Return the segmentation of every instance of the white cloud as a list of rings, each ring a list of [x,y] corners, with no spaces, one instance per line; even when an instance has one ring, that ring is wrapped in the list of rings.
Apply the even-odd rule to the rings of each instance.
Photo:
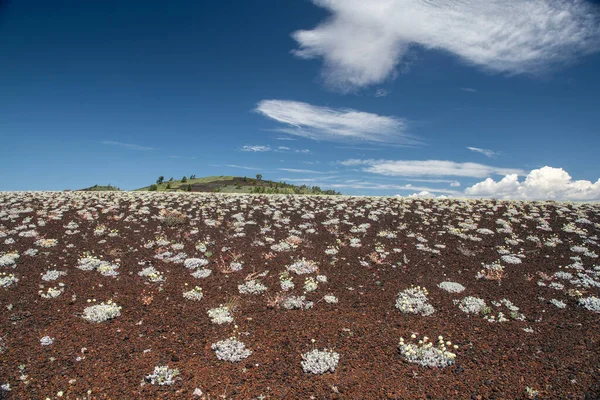
[[[407,197],[412,198],[432,198],[436,197],[434,194],[428,191],[420,191],[422,192],[414,193],[411,194]]]
[[[600,179],[595,183],[585,180],[573,181],[570,175],[561,168],[555,168],[547,166],[542,168],[533,170],[528,174],[523,182],[519,182],[517,174],[508,174],[504,178],[497,182],[489,178],[470,187],[465,190],[466,194],[472,196],[523,199],[579,200],[600,200]]]
[[[385,89],[380,88],[376,90],[375,97],[379,98],[380,97],[386,97],[388,95],[388,91]]]
[[[460,88],[461,91],[473,93],[477,93],[477,90],[472,88],[464,87],[466,88]]]
[[[405,120],[396,117],[380,115],[348,109],[338,109],[316,106],[303,102],[280,100],[264,100],[259,102],[255,110],[259,113],[284,125],[278,131],[315,140],[344,141],[352,140],[384,143],[413,144],[419,143],[407,133],[407,124]]]
[[[312,152],[308,149],[298,149],[294,151],[297,153],[306,154],[308,154]]]
[[[324,172],[312,170],[304,169],[284,168],[279,168],[279,170],[288,172],[299,173],[307,173],[322,174],[326,174],[330,172]]]
[[[466,148],[474,152],[480,153],[490,158],[492,158],[499,154],[491,150],[487,149],[478,148],[474,147],[468,147]]]
[[[397,66],[404,61],[407,52],[411,46],[438,50],[455,55],[465,62],[492,72],[515,74],[536,72],[556,63],[564,63],[599,49],[600,26],[597,9],[584,0],[337,0],[313,0],[314,4],[329,11],[332,16],[313,29],[294,32],[293,37],[300,47],[292,52],[300,58],[324,58],[323,77],[328,84],[342,91],[379,83],[394,75]]]
[[[278,150],[287,151],[285,150],[290,150],[290,148],[285,146],[278,146]]]
[[[366,166],[363,171],[371,173],[389,176],[408,176],[412,177],[425,176],[450,176],[473,177],[483,178],[492,175],[496,175],[513,174],[524,175],[524,171],[517,169],[505,168],[501,168],[475,163],[459,163],[450,161],[438,160],[370,160],[350,159],[338,163],[345,166],[357,166],[361,165]]]
[[[102,144],[115,146],[127,148],[133,150],[143,151],[147,151],[154,150],[153,148],[149,147],[142,146],[134,144],[120,142],[112,141],[101,141]]]
[[[241,149],[242,151],[249,152],[267,152],[272,150],[270,146],[256,145],[244,145]]]
[[[257,171],[262,169],[259,168],[245,166],[243,166],[232,164],[226,164],[225,167],[235,168],[249,170],[253,170]],[[212,165],[215,166],[217,165]]]

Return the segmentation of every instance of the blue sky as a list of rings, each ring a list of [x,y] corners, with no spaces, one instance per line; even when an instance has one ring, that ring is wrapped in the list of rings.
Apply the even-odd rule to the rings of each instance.
[[[0,190],[63,190],[110,183],[129,190],[152,183],[157,176],[260,175],[269,179],[334,188],[346,194],[482,196],[600,200],[600,111],[600,9],[590,1],[515,0],[508,7],[504,1],[446,0],[419,1],[297,0],[129,2],[125,1],[51,1],[8,1],[0,11]]]

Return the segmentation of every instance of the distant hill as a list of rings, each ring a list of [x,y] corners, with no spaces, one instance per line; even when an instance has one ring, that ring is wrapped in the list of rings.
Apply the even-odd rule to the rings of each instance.
[[[117,187],[110,185],[97,185],[97,184],[91,187],[77,190],[78,191],[121,191],[121,189]]]
[[[310,187],[305,185],[299,186],[285,183],[246,177],[222,176],[216,176],[197,178],[193,174],[190,178],[175,180],[162,181],[159,179],[156,184],[137,189],[134,191],[167,191],[174,192],[178,191],[236,193],[255,193],[278,194],[339,195],[340,193],[333,190],[323,190],[317,186]]]

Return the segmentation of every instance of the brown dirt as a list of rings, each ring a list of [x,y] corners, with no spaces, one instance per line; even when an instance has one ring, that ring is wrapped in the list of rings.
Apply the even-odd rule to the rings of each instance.
[[[587,271],[600,262],[569,250],[574,245],[584,245],[598,254],[600,206],[508,202],[375,198],[103,193],[0,194],[0,231],[8,235],[0,239],[0,254],[17,250],[21,255],[14,268],[0,266],[0,271],[13,272],[21,281],[0,291],[0,384],[10,383],[11,391],[0,391],[0,399],[54,399],[61,390],[65,399],[195,398],[192,392],[199,387],[207,398],[328,399],[492,399],[527,398],[526,387],[538,390],[538,398],[600,399],[600,314],[582,308],[566,289],[578,289],[567,280],[552,280],[566,285],[563,291],[537,285],[542,272],[550,276],[574,261],[569,258],[578,255]],[[279,292],[279,273],[301,257],[316,261],[329,282],[306,296],[317,304],[310,310],[289,310],[267,306],[268,299]],[[455,364],[441,370],[407,363],[398,350],[399,337],[409,338],[412,333],[435,338],[440,335],[458,345]],[[202,257],[194,243],[209,238],[211,277],[195,280],[183,265],[156,259],[158,247],[144,248],[144,244],[161,234],[172,243],[182,243],[187,257]],[[452,301],[473,295],[491,302],[507,298],[520,308],[526,319],[492,324],[480,316],[466,315]],[[479,243],[448,234],[445,225],[457,226],[462,219],[480,217],[476,227],[496,230],[498,217],[509,222],[509,208],[516,208],[518,222],[511,222],[516,236],[524,241],[515,246],[504,243],[509,234],[481,235]],[[394,307],[398,292],[414,285],[425,286],[436,312],[430,316],[404,314]],[[332,348],[341,355],[336,372],[313,376],[302,371],[301,355],[314,348]],[[507,265],[501,282],[475,279],[482,264],[499,260],[498,245],[526,254],[521,265]],[[210,345],[235,333],[254,353],[241,363],[218,361]],[[111,300],[122,306],[121,317],[95,325],[80,318],[88,299]],[[119,277],[113,278],[74,267],[84,251],[111,261],[120,260]],[[205,312],[235,296],[240,296],[234,324],[213,325]],[[285,239],[303,223],[312,223],[316,232],[299,234],[303,241],[295,251],[276,253],[267,260],[270,245]],[[38,293],[39,285],[56,286],[40,279],[43,272],[53,269],[69,272],[57,281],[65,284],[65,292],[56,299],[43,299]],[[271,271],[263,281],[270,289],[263,295],[239,295],[237,287],[249,273]],[[178,379],[172,386],[155,386],[143,381],[158,364],[180,369]],[[224,245],[239,253],[244,270],[224,275],[217,267]],[[169,227],[158,222],[159,206],[179,210],[189,217],[185,224]],[[167,279],[161,286],[137,275],[141,261],[150,261]],[[575,224],[586,229],[591,242],[576,234],[562,231],[563,225],[584,215],[592,224]],[[378,242],[390,253],[381,264],[360,265],[359,260],[368,260]],[[244,237],[235,237],[234,215],[240,213],[257,224],[243,227]],[[563,242],[556,247],[539,246],[525,238],[532,234],[544,240],[556,234]],[[456,281],[467,287],[464,293],[451,294],[436,287],[441,281]],[[198,285],[203,288],[204,298],[197,303],[183,299],[182,292]],[[426,246],[445,245],[437,255],[416,249],[418,241],[410,232],[428,240]],[[119,231],[116,237],[93,235],[99,224]],[[58,245],[47,249],[33,244],[40,237],[58,239]],[[534,207],[549,224],[553,232],[538,230]],[[336,234],[321,223],[332,218],[341,220]],[[294,276],[294,294],[301,295],[304,276]],[[26,225],[46,221],[46,226],[15,230],[28,218]],[[38,238],[19,237],[16,233],[35,228]],[[68,235],[64,226],[73,221],[79,224],[76,234]],[[319,299],[332,292],[340,301],[330,305]],[[552,297],[568,303],[564,310],[547,303]],[[366,233],[351,233],[350,228],[370,222]],[[587,296],[599,296],[600,288],[579,288]],[[349,237],[361,238],[362,248],[348,247]],[[376,236],[382,230],[394,231],[398,237],[391,239]],[[279,210],[290,222],[272,220],[274,210]],[[40,338],[47,335],[55,339],[51,346],[41,346]],[[339,244],[337,256],[324,254],[327,247]],[[93,221],[84,220],[81,210],[92,211]],[[36,257],[22,254],[32,247],[40,250]],[[368,217],[372,211],[380,211],[377,222]],[[207,226],[206,219],[218,220],[218,227]],[[510,313],[504,308],[491,307],[494,313]],[[150,214],[135,213],[146,204]],[[306,212],[314,212],[315,219],[301,218]],[[267,236],[275,242],[257,246]],[[33,211],[15,213],[29,206]],[[273,229],[261,234],[266,225]]]

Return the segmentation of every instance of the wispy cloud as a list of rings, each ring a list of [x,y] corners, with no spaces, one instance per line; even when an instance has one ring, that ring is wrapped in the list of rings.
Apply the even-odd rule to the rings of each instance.
[[[327,174],[331,172],[325,172],[312,170],[304,169],[284,168],[279,168],[279,170],[288,172],[299,173],[303,173],[322,174]]]
[[[415,138],[410,136],[407,132],[407,122],[403,119],[391,116],[386,116],[349,109],[339,109],[317,106],[302,102],[282,100],[265,100],[258,103],[255,111],[284,125],[278,131],[315,140],[342,141],[360,141],[384,143],[411,144],[418,143]]]
[[[464,87],[465,88],[460,88],[460,90],[466,92],[475,93],[479,92],[477,90],[472,88]]]
[[[492,150],[479,148],[473,147],[467,147],[467,149],[471,150],[471,151],[479,153],[491,158],[497,157],[498,153]]]
[[[386,89],[378,88],[375,94],[376,99],[377,98],[382,97],[386,97],[388,95],[388,91]]]
[[[300,47],[292,52],[301,59],[324,58],[323,77],[328,84],[342,91],[347,91],[369,85],[380,83],[394,75],[396,68],[406,62],[406,55],[411,47],[440,50],[454,55],[468,64],[478,66],[491,72],[512,74],[531,73],[546,69],[550,65],[569,62],[579,57],[599,50],[600,27],[598,10],[591,3],[583,0],[401,0],[313,0],[314,4],[329,11],[332,16],[311,30],[299,30],[292,35]]]
[[[225,164],[224,166],[226,167],[242,169],[249,170],[258,171],[263,170],[260,168],[252,167],[236,165],[234,164]],[[219,166],[217,165],[212,165],[215,166]]]
[[[114,141],[102,141],[101,143],[105,145],[108,145],[121,147],[133,150],[142,151],[147,151],[154,150],[153,148],[139,145]]]
[[[498,175],[513,174],[524,175],[524,171],[519,169],[505,168],[501,168],[475,163],[459,163],[451,161],[439,160],[396,160],[351,159],[339,162],[340,165],[347,166],[363,166],[362,171],[387,176],[403,176],[410,177],[433,176],[447,176],[476,177],[483,178],[492,175]]]
[[[241,149],[241,151],[248,152],[267,152],[272,150],[273,149],[269,146],[257,145],[244,145]]]

